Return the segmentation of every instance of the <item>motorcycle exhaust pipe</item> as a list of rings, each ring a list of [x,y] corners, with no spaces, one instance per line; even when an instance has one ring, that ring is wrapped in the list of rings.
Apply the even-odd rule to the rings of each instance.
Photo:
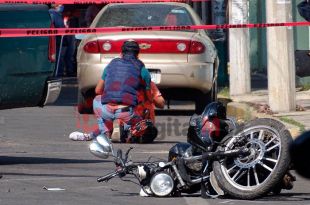
[[[177,178],[179,181],[181,185],[181,187],[185,186],[185,183],[182,178],[175,164],[173,164],[172,167],[177,177]]]
[[[203,160],[218,160],[226,158],[235,157],[240,157],[240,156],[244,157],[250,154],[250,149],[246,148],[244,148],[240,150],[235,150],[221,151],[206,153],[203,154],[202,157]]]
[[[250,149],[246,148],[243,148],[243,149],[223,151],[211,152],[207,152],[201,155],[192,157],[184,158],[184,162],[185,160],[187,163],[194,162],[198,160],[218,160],[231,157],[235,157],[246,156],[250,154]]]
[[[205,176],[205,177],[192,180],[190,180],[190,183],[193,184],[197,184],[202,182],[203,181],[204,181],[210,177],[211,176]]]

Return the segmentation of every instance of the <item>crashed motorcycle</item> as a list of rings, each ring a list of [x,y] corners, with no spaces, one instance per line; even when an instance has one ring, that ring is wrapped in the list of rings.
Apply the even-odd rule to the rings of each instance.
[[[98,182],[108,181],[114,177],[118,177],[122,178],[129,174],[134,176],[138,181],[141,188],[140,195],[161,197],[172,196],[179,196],[184,193],[188,194],[200,192],[203,197],[212,197],[220,195],[227,195],[234,198],[245,199],[252,199],[260,197],[272,192],[276,194],[280,192],[283,187],[283,180],[287,175],[290,165],[289,146],[292,140],[290,133],[281,122],[273,119],[256,119],[241,125],[226,117],[226,109],[220,102],[213,102],[207,106],[201,115],[193,115],[190,120],[187,137],[187,142],[181,142],[176,144],[170,149],[167,161],[139,162],[138,164],[128,159],[129,153],[132,148],[128,149],[125,154],[119,149],[114,149],[112,144],[106,136],[100,135],[91,143],[90,148],[91,153],[98,157],[106,159],[109,155],[113,156],[116,167],[115,171],[97,179]],[[294,176],[289,175],[290,179],[292,180]]]

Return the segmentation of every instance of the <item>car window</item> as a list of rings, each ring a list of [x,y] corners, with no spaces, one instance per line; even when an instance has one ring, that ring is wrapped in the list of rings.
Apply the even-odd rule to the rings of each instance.
[[[193,20],[186,8],[178,6],[172,5],[145,4],[141,5],[122,5],[112,6],[107,9],[102,15],[97,23],[96,27],[103,27],[126,26],[132,27],[141,26],[171,26],[190,25],[194,25]]]

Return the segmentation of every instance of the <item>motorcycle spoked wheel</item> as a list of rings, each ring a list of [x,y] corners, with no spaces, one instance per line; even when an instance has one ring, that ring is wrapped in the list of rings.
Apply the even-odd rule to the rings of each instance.
[[[270,192],[272,188],[276,186],[282,179],[289,167],[290,163],[289,146],[292,141],[290,133],[281,122],[272,119],[264,118],[251,121],[238,129],[233,134],[229,135],[223,139],[225,146],[224,150],[228,150],[246,146],[251,150],[251,154],[249,156],[236,158],[229,158],[219,161],[215,161],[213,164],[213,170],[219,185],[225,193],[234,198],[245,199],[249,200],[263,196]]]

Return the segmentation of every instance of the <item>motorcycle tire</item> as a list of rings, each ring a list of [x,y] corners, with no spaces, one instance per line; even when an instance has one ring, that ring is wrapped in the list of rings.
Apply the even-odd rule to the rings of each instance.
[[[253,120],[238,128],[227,136],[222,141],[225,146],[219,146],[216,150],[227,150],[245,146],[251,149],[251,154],[247,156],[230,159],[227,158],[223,160],[213,162],[213,170],[217,181],[220,187],[225,193],[234,198],[249,200],[264,196],[272,190],[283,178],[289,167],[290,163],[289,146],[292,142],[292,138],[290,133],[281,122],[273,119],[265,118]]]

